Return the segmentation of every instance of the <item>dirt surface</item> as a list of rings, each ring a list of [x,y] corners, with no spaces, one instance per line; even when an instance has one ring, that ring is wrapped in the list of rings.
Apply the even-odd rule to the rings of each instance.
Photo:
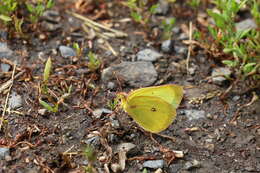
[[[58,12],[60,28],[53,31],[46,31],[43,26],[39,26],[39,30],[32,32],[27,40],[21,39],[3,40],[13,52],[13,56],[0,59],[2,63],[9,64],[11,68],[6,72],[1,72],[0,81],[2,87],[12,76],[12,72],[21,74],[14,79],[10,91],[6,89],[1,91],[1,113],[3,114],[4,106],[7,98],[15,97],[15,101],[21,103],[5,113],[4,119],[6,120],[0,133],[0,148],[7,148],[9,153],[0,158],[0,172],[30,173],[43,172],[84,172],[84,166],[88,166],[88,161],[82,152],[89,143],[94,147],[97,159],[92,166],[99,172],[107,172],[106,166],[112,173],[111,166],[120,162],[119,155],[116,151],[119,144],[128,143],[134,144],[136,146],[126,154],[127,158],[123,172],[135,173],[144,171],[144,162],[153,161],[152,165],[163,160],[162,166],[147,168],[148,172],[159,172],[160,167],[163,172],[175,173],[255,173],[260,172],[260,101],[250,103],[254,95],[252,91],[244,93],[230,91],[225,98],[220,98],[221,92],[225,92],[230,85],[228,81],[221,85],[214,84],[210,76],[212,69],[222,65],[218,59],[214,59],[208,52],[200,47],[194,46],[189,63],[195,72],[187,74],[186,63],[188,45],[183,43],[179,36],[186,33],[186,29],[190,20],[196,25],[196,18],[192,9],[179,2],[172,6],[168,16],[174,16],[178,19],[176,25],[181,30],[173,35],[174,46],[184,48],[184,52],[173,51],[169,53],[163,53],[160,48],[162,42],[157,34],[158,24],[161,18],[168,17],[163,15],[154,16],[153,22],[149,23],[154,28],[151,32],[130,20],[129,9],[121,4],[120,1],[114,1],[95,7],[96,11],[82,7],[76,10],[74,1],[58,1],[53,10]],[[113,100],[119,91],[127,92],[136,88],[128,84],[120,75],[114,80],[106,82],[101,79],[101,74],[106,68],[119,64],[124,61],[136,61],[136,53],[146,48],[151,48],[164,55],[161,59],[152,62],[158,75],[156,81],[151,85],[159,85],[172,83],[184,86],[185,93],[181,104],[177,111],[177,117],[173,124],[166,130],[159,134],[151,134],[142,130],[126,113],[119,109],[110,112],[108,102]],[[105,41],[97,37],[92,38],[81,29],[83,21],[74,17],[68,11],[71,10],[90,18],[99,15],[100,11],[105,10],[95,21],[100,23],[109,25],[113,28],[128,34],[125,38],[111,38],[107,41],[116,53],[116,55],[109,49]],[[72,85],[72,91],[69,97],[64,100],[57,113],[46,111],[39,103],[39,98],[47,99],[39,91],[45,63],[49,56],[52,60],[53,65],[48,87],[52,93],[52,98],[60,98]],[[72,46],[72,42],[78,42],[84,49],[82,55],[63,58],[59,49],[59,45]],[[93,73],[88,69],[87,51],[93,51],[101,59],[102,67]],[[96,114],[97,109],[106,108],[102,114]],[[181,151],[185,155],[177,157],[175,151]],[[14,70],[14,62],[18,64]],[[256,94],[260,94],[256,88]]]

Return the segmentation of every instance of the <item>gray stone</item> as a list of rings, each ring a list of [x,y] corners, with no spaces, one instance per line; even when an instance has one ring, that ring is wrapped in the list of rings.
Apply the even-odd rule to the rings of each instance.
[[[242,21],[238,23],[237,22],[235,26],[237,31],[241,31],[249,29],[256,29],[257,27],[257,26],[254,20],[252,19],[247,19]]]
[[[12,50],[8,48],[7,44],[5,43],[0,42],[0,58],[8,58],[12,56],[13,55],[13,51]]]
[[[161,54],[156,51],[149,49],[145,49],[140,51],[137,53],[137,60],[140,61],[148,61],[152,62],[155,61],[163,56],[162,54]]]
[[[11,109],[15,109],[21,107],[22,105],[22,99],[21,95],[19,95],[15,92],[14,91],[11,95],[11,97],[9,99],[9,106]]]
[[[148,160],[150,161],[146,161],[143,163],[143,167],[148,168],[156,169],[161,168],[163,168],[164,164],[164,160]]]
[[[120,77],[127,83],[131,86],[134,87],[143,87],[151,85],[156,81],[157,77],[157,73],[152,63],[150,62],[141,61],[139,62],[123,62],[119,64],[109,67],[103,70],[102,75],[102,81],[107,82],[108,82],[113,79],[116,79],[116,77]]]
[[[10,155],[10,151],[9,148],[0,148],[0,160],[5,159],[6,156]]]
[[[194,75],[197,68],[195,67],[197,66],[193,66],[189,67],[188,71],[190,75]]]
[[[178,39],[181,40],[185,40],[189,39],[188,35],[186,33],[183,33],[179,34],[179,35]]]
[[[115,89],[116,85],[114,82],[108,82],[107,87],[107,89],[112,89],[110,90]]]
[[[176,26],[172,28],[172,32],[176,34],[179,34],[181,30],[180,27]]]
[[[61,18],[59,12],[54,10],[46,10],[43,14],[41,18],[47,21],[58,23],[59,22]]]
[[[167,40],[163,42],[161,46],[161,50],[165,53],[171,53],[174,49],[173,45],[173,41],[171,40]]]
[[[223,84],[223,81],[224,83],[227,79],[223,76],[230,76],[231,74],[231,70],[229,68],[221,67],[219,68],[217,68],[213,69],[212,74],[211,73],[213,83],[219,85]],[[215,76],[217,77],[214,77]]]
[[[74,49],[71,48],[66,46],[61,45],[60,47],[59,45],[59,50],[62,56],[62,57],[66,58],[76,56],[76,51],[75,53]]]
[[[118,120],[112,120],[111,125],[112,127],[116,129],[120,128],[120,125]]]
[[[108,134],[108,138],[107,136],[109,142],[112,143],[117,143],[119,141],[119,137],[117,135],[113,134]]]
[[[186,54],[188,52],[188,48],[184,46],[174,46],[174,49],[177,54]]]
[[[201,110],[198,110],[192,109],[190,110],[184,110],[185,115],[186,115],[189,120],[195,120],[201,118],[205,118],[206,116],[206,115],[205,111]]]
[[[0,29],[0,39],[7,40],[8,36],[8,32],[2,30],[2,32]]]
[[[45,31],[52,32],[58,30],[62,28],[62,25],[59,23],[52,23],[47,21],[43,21],[41,24],[42,29]]]
[[[115,148],[115,151],[116,153],[120,151],[123,151],[128,152],[136,147],[136,145],[132,143],[120,143],[122,144],[118,144]]]
[[[182,164],[171,164],[169,167],[169,172],[176,173],[180,171],[183,166]]]
[[[100,118],[102,114],[108,114],[112,113],[112,111],[108,109],[104,108],[98,108],[100,109],[95,109],[93,112],[93,116],[94,114],[95,118]]]
[[[240,98],[240,96],[236,95],[238,96],[235,96],[231,99],[234,101],[238,101]]]
[[[201,167],[201,163],[200,162],[196,160],[194,160],[186,162],[183,168],[183,169],[188,170],[190,170],[194,168],[198,168]]]
[[[8,72],[10,70],[11,66],[8,64],[6,64],[2,63],[1,66],[1,71],[4,72]]]
[[[168,2],[164,0],[159,0],[158,6],[155,11],[155,14],[159,14],[166,15],[169,9],[169,2]]]
[[[39,109],[38,112],[38,114],[43,115],[45,115],[47,111],[47,109]]]

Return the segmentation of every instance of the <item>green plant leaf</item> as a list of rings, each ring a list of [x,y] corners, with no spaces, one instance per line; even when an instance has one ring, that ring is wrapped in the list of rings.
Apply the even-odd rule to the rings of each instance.
[[[96,153],[94,149],[91,145],[89,145],[85,148],[84,152],[83,152],[88,161],[92,163],[96,161],[97,157]]]
[[[249,73],[253,70],[255,65],[257,64],[255,63],[248,63],[244,65],[243,68],[243,72],[245,73]]]
[[[149,10],[151,12],[149,13],[155,14],[156,10],[159,6],[159,4],[155,4],[151,6]]]
[[[43,13],[45,9],[45,6],[42,4],[38,4],[35,9],[35,10],[37,17],[42,16]]]
[[[237,31],[236,34],[236,40],[238,41],[244,37],[248,35],[251,30],[252,29],[247,29],[245,30]]]
[[[8,16],[4,15],[0,15],[0,19],[6,22],[8,22],[12,21],[12,18]]]
[[[224,48],[223,51],[225,53],[229,53],[235,50],[233,49],[235,48]]]
[[[207,10],[208,14],[213,18],[216,23],[216,25],[220,28],[226,27],[225,26],[225,18],[220,14],[216,13],[211,10]]]
[[[100,67],[101,63],[101,61],[97,58],[95,54],[91,52],[88,53],[89,60],[88,67],[91,71],[95,71],[96,70]]]
[[[34,13],[35,11],[35,9],[33,5],[28,3],[26,3],[27,10],[31,13]]]
[[[55,105],[55,107],[50,106],[48,103],[40,99],[39,98],[39,103],[46,109],[51,112],[57,112],[57,105]]]
[[[55,2],[52,0],[48,0],[47,5],[46,3],[46,8],[49,9],[53,7]]]
[[[208,29],[210,33],[213,37],[215,39],[217,39],[217,29],[212,28],[214,27],[208,26]]]
[[[229,67],[235,67],[239,64],[238,63],[237,61],[226,60],[224,60],[221,62]]]
[[[137,12],[131,12],[131,17],[133,17],[133,19],[137,22],[141,22],[142,20],[142,16]]]
[[[77,56],[79,56],[81,51],[78,43],[74,42],[72,46],[76,51],[77,52]]]
[[[143,169],[142,173],[147,173],[147,169],[145,169],[147,168]]]
[[[45,67],[43,77],[43,81],[46,83],[48,81],[50,74],[52,66],[51,58],[49,57],[45,65]]]

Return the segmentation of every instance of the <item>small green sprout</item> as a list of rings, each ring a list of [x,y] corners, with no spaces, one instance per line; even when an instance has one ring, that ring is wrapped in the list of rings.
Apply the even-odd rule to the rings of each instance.
[[[97,172],[93,165],[94,165],[94,164],[97,159],[97,154],[94,149],[91,145],[88,145],[83,152],[83,154],[86,158],[88,162],[88,164],[89,165],[85,166],[85,172],[88,173],[95,173]]]
[[[0,3],[0,19],[6,24],[12,21],[12,14],[17,8],[18,2],[15,0],[1,0]]]
[[[43,74],[43,81],[41,86],[41,90],[43,93],[48,99],[49,100],[53,100],[50,95],[49,93],[48,84],[50,76],[52,66],[52,62],[50,56],[46,62]],[[58,112],[59,105],[68,97],[71,95],[72,87],[72,85],[70,85],[67,92],[63,94],[60,98],[56,98],[57,102],[53,103],[53,106],[49,104],[40,98],[39,99],[39,103],[46,109],[51,112]]]
[[[97,55],[93,54],[95,53],[89,52],[88,55],[89,59],[88,68],[92,71],[96,71],[101,66],[101,62],[97,57]]]
[[[188,5],[194,9],[197,10],[200,5],[200,2],[202,1],[198,0],[191,0],[187,2]]]
[[[52,62],[50,56],[46,62],[44,71],[43,76],[43,80],[46,84],[48,82],[51,70],[52,66]]]
[[[22,29],[22,25],[24,21],[23,19],[18,19],[15,15],[13,18],[15,29],[21,36],[24,36]]]
[[[51,72],[52,64],[52,63],[50,56],[46,62],[43,74],[43,83],[41,88],[44,94],[47,94],[48,92],[47,84],[48,84],[49,77]]]
[[[56,104],[53,106],[50,105],[46,102],[40,99],[39,98],[39,103],[46,109],[51,112],[52,112],[56,113],[58,110],[58,106],[60,105]]]
[[[36,26],[36,25],[39,20],[39,17],[48,9],[49,9],[54,5],[54,1],[52,0],[37,0],[35,3],[31,1],[27,0],[20,1],[18,0],[0,0],[0,23],[5,25],[9,30],[15,29],[15,30],[20,36],[24,36],[24,35],[22,31],[22,24],[25,23],[24,20],[26,23],[30,23],[35,24],[32,26]],[[23,14],[23,16],[17,15],[19,14]]]
[[[126,6],[130,9],[130,14],[134,21],[143,25],[146,26],[152,15],[153,14],[155,14],[157,7],[158,9],[159,4],[153,4],[153,5],[149,7],[148,4],[148,2],[144,0],[129,0],[126,2]]]
[[[167,40],[171,38],[172,34],[172,30],[175,24],[176,20],[175,18],[171,18],[167,19],[164,19],[161,24],[163,30],[163,34],[162,36],[163,40]]]
[[[143,19],[142,15],[140,13],[133,11],[131,13],[131,17],[133,18],[135,22],[142,23]]]
[[[54,5],[54,1],[52,0],[48,0],[47,2],[45,1],[38,1],[36,5],[34,5],[31,3],[26,3],[27,10],[30,12],[29,18],[32,23],[34,24],[38,22],[40,16],[41,17],[43,15],[44,11],[50,8]]]
[[[80,56],[82,51],[78,43],[74,42],[72,46],[76,51],[77,56]]]

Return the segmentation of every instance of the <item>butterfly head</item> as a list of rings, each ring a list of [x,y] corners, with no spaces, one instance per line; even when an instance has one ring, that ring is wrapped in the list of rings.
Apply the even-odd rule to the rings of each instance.
[[[121,103],[121,107],[125,107],[127,103],[127,94],[122,92],[121,92],[117,94],[117,98],[116,99]]]

